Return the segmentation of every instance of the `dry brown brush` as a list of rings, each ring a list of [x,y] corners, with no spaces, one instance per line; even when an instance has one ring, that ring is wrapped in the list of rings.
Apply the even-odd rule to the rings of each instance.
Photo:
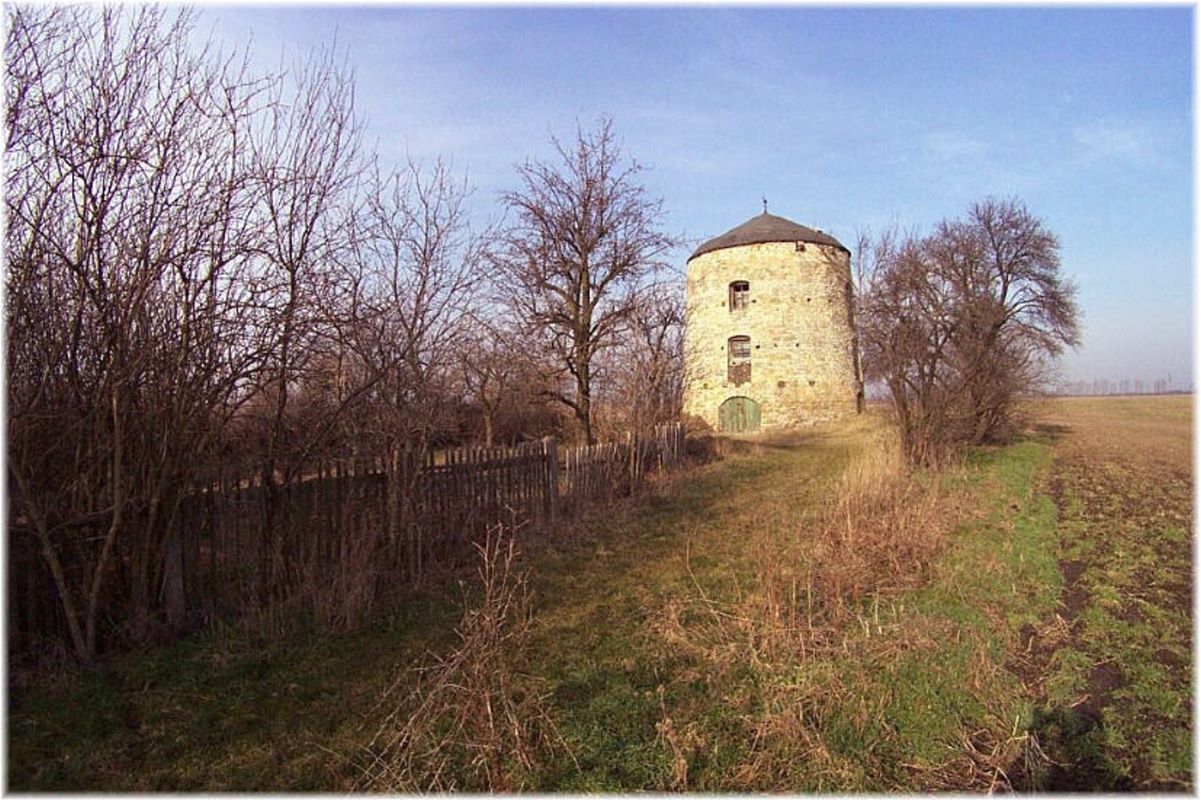
[[[534,679],[519,670],[530,629],[530,598],[527,574],[517,568],[519,553],[511,534],[497,527],[490,529],[483,543],[477,544],[481,595],[477,603],[467,606],[456,629],[457,642],[447,655],[434,656],[431,664],[419,669],[418,684],[406,693],[408,676],[402,676],[385,695],[384,702],[395,704],[368,746],[368,761],[358,785],[359,790],[390,792],[445,791],[459,790],[497,792],[521,790],[542,759],[565,745],[548,712],[547,697]]]
[[[79,660],[185,633],[224,614],[275,617],[299,607],[340,626],[364,617],[372,605],[381,552],[418,574],[427,542],[397,548],[412,476],[399,462],[451,431],[449,379],[457,333],[477,282],[481,241],[467,225],[466,189],[441,162],[387,169],[363,145],[351,78],[333,51],[316,51],[281,72],[258,74],[248,52],[220,53],[215,43],[200,44],[194,11],[159,7],[12,7],[4,10],[6,115],[5,188],[6,473],[8,480],[12,648],[23,651],[55,639]],[[306,530],[298,502],[316,462],[388,465],[387,524],[358,524],[376,498],[323,499],[323,516],[352,515],[361,535],[342,553]],[[225,517],[249,533],[216,539],[208,499],[228,509],[252,505],[254,510]],[[201,551],[210,557],[208,569],[196,569]]]
[[[880,430],[837,480],[820,510],[802,524],[792,521],[759,527],[755,537],[758,554],[759,591],[747,594],[736,617],[755,627],[756,656],[769,663],[782,659],[789,663],[836,639],[839,630],[865,613],[865,600],[892,594],[925,582],[933,558],[943,549],[946,534],[957,513],[955,499],[933,475],[910,469],[895,431]]]
[[[833,499],[819,515],[817,548],[813,556],[815,583],[828,620],[836,621],[838,614],[868,595],[904,589],[924,582],[932,558],[941,550],[945,540],[950,499],[937,480],[907,468],[899,439],[890,433],[881,433],[849,467],[841,478]]]

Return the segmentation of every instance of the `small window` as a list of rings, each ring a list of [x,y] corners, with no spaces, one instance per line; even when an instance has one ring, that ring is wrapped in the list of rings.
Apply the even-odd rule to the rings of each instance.
[[[751,381],[751,345],[749,336],[736,336],[728,339],[728,382],[736,386]]]
[[[749,282],[745,281],[735,281],[730,284],[729,289],[729,307],[731,311],[741,310],[746,309],[749,305]]]

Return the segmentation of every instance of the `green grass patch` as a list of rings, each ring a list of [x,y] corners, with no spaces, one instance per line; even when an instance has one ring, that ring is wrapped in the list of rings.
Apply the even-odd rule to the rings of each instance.
[[[1050,459],[1050,448],[1044,443],[1025,442],[1013,447],[977,453],[959,480],[970,504],[981,510],[980,516],[961,525],[952,535],[949,548],[936,563],[929,584],[888,601],[887,611],[876,613],[846,646],[851,657],[837,660],[833,670],[822,672],[813,697],[838,696],[837,687],[850,685],[861,703],[860,714],[850,714],[834,705],[827,716],[818,718],[817,731],[836,753],[867,767],[851,784],[827,787],[873,791],[921,786],[928,777],[938,786],[937,768],[961,756],[964,735],[986,729],[997,742],[1026,727],[1033,709],[1017,678],[1003,667],[1007,652],[1016,646],[1022,626],[1043,619],[1055,606],[1060,584],[1056,561],[1055,510],[1048,496],[1031,488],[1039,486]]]

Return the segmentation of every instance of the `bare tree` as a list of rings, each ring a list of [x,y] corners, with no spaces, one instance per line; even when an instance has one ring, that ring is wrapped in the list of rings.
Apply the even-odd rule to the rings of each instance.
[[[684,313],[683,294],[679,286],[661,284],[647,289],[635,305],[616,345],[605,360],[604,371],[614,407],[620,410],[627,430],[643,432],[658,424],[680,418],[684,375],[683,338]]]
[[[354,199],[353,191],[361,169],[359,158],[359,123],[355,116],[352,77],[336,64],[332,53],[320,52],[298,65],[289,80],[276,82],[264,120],[252,141],[254,157],[253,181],[259,200],[255,210],[261,237],[258,244],[261,271],[255,288],[262,308],[261,326],[271,346],[270,357],[256,388],[266,434],[262,465],[263,481],[271,493],[279,483],[294,478],[311,435],[299,442],[297,429],[289,425],[291,389],[304,378],[314,355],[329,349],[325,339],[339,311],[331,307],[337,262],[349,245],[348,223]]]
[[[114,571],[126,572],[126,601],[143,610],[170,564],[164,554],[185,479],[196,479],[259,354],[239,319],[253,306],[241,283],[250,257],[248,231],[240,222],[249,203],[245,136],[264,83],[246,77],[244,61],[219,59],[212,51],[191,52],[187,39],[191,15],[158,9],[49,10],[8,8],[8,93],[18,104],[9,108],[6,191],[8,466],[18,518],[36,539],[55,583],[75,654],[84,661],[95,655],[103,597]]]
[[[404,502],[411,497],[417,462],[432,438],[451,427],[456,360],[481,273],[486,233],[477,235],[470,229],[464,207],[470,191],[465,181],[456,181],[448,164],[440,160],[427,169],[410,161],[404,169],[385,174],[373,171],[364,205],[353,220],[353,244],[347,266],[355,311],[352,324],[344,334],[349,353],[371,383],[348,423],[354,426],[356,439],[372,443],[385,462],[388,478],[388,537],[393,537],[404,527],[409,514]],[[411,568],[419,571],[424,544],[416,539],[410,542]]]
[[[659,230],[663,218],[661,200],[652,199],[637,181],[641,167],[623,157],[609,118],[602,118],[595,133],[586,133],[578,127],[574,142],[567,146],[552,137],[559,163],[529,162],[518,168],[523,188],[502,194],[502,199],[513,217],[501,240],[495,261],[500,284],[509,304],[525,325],[525,333],[550,354],[556,371],[571,387],[547,388],[548,396],[572,410],[578,423],[580,441],[593,442],[593,363],[598,352],[612,344],[636,306],[635,298],[641,281],[658,267],[674,240]]]
[[[471,327],[466,333],[458,354],[461,380],[467,397],[480,409],[483,429],[482,438],[484,446],[491,447],[495,441],[495,423],[502,406],[519,386],[522,378],[520,336],[473,318]]]
[[[1018,201],[989,200],[972,206],[966,219],[941,222],[929,237],[885,235],[872,247],[860,305],[866,377],[888,386],[908,457],[918,463],[935,464],[961,443],[982,443],[1002,439],[1012,431],[1016,401],[1039,384],[1049,359],[1078,342],[1075,286],[1059,274],[1058,242],[1054,235]]]
[[[356,221],[352,266],[358,291],[357,355],[385,378],[378,392],[395,414],[393,436],[425,440],[432,431],[448,424],[444,396],[457,349],[482,273],[483,249],[489,234],[474,234],[468,225],[464,204],[470,193],[465,182],[454,180],[449,164],[439,160],[426,170],[411,161],[404,170],[372,177],[365,205]]]
[[[478,419],[478,440],[488,447],[500,442],[514,443],[562,433],[564,407],[547,403],[546,361],[517,323],[492,309],[482,309],[471,315],[458,351],[460,390],[472,419]],[[492,317],[484,316],[484,310],[493,312]]]
[[[1074,284],[1060,276],[1059,239],[1018,201],[989,199],[971,206],[967,220],[944,223],[934,232],[937,243],[932,255],[943,267],[957,296],[962,314],[961,328],[956,335],[956,363],[966,380],[971,419],[970,441],[977,443],[1002,440],[1012,434],[1012,415],[1017,398],[1045,382],[1049,358],[1059,355],[1065,347],[1079,344]]]

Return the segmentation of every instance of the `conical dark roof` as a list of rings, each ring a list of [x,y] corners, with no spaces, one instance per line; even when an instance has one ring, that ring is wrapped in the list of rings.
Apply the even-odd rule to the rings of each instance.
[[[793,222],[787,219],[764,212],[723,234],[703,243],[694,251],[689,260],[705,253],[721,249],[765,242],[789,242],[800,241],[835,246],[849,253],[847,248],[830,235]]]

